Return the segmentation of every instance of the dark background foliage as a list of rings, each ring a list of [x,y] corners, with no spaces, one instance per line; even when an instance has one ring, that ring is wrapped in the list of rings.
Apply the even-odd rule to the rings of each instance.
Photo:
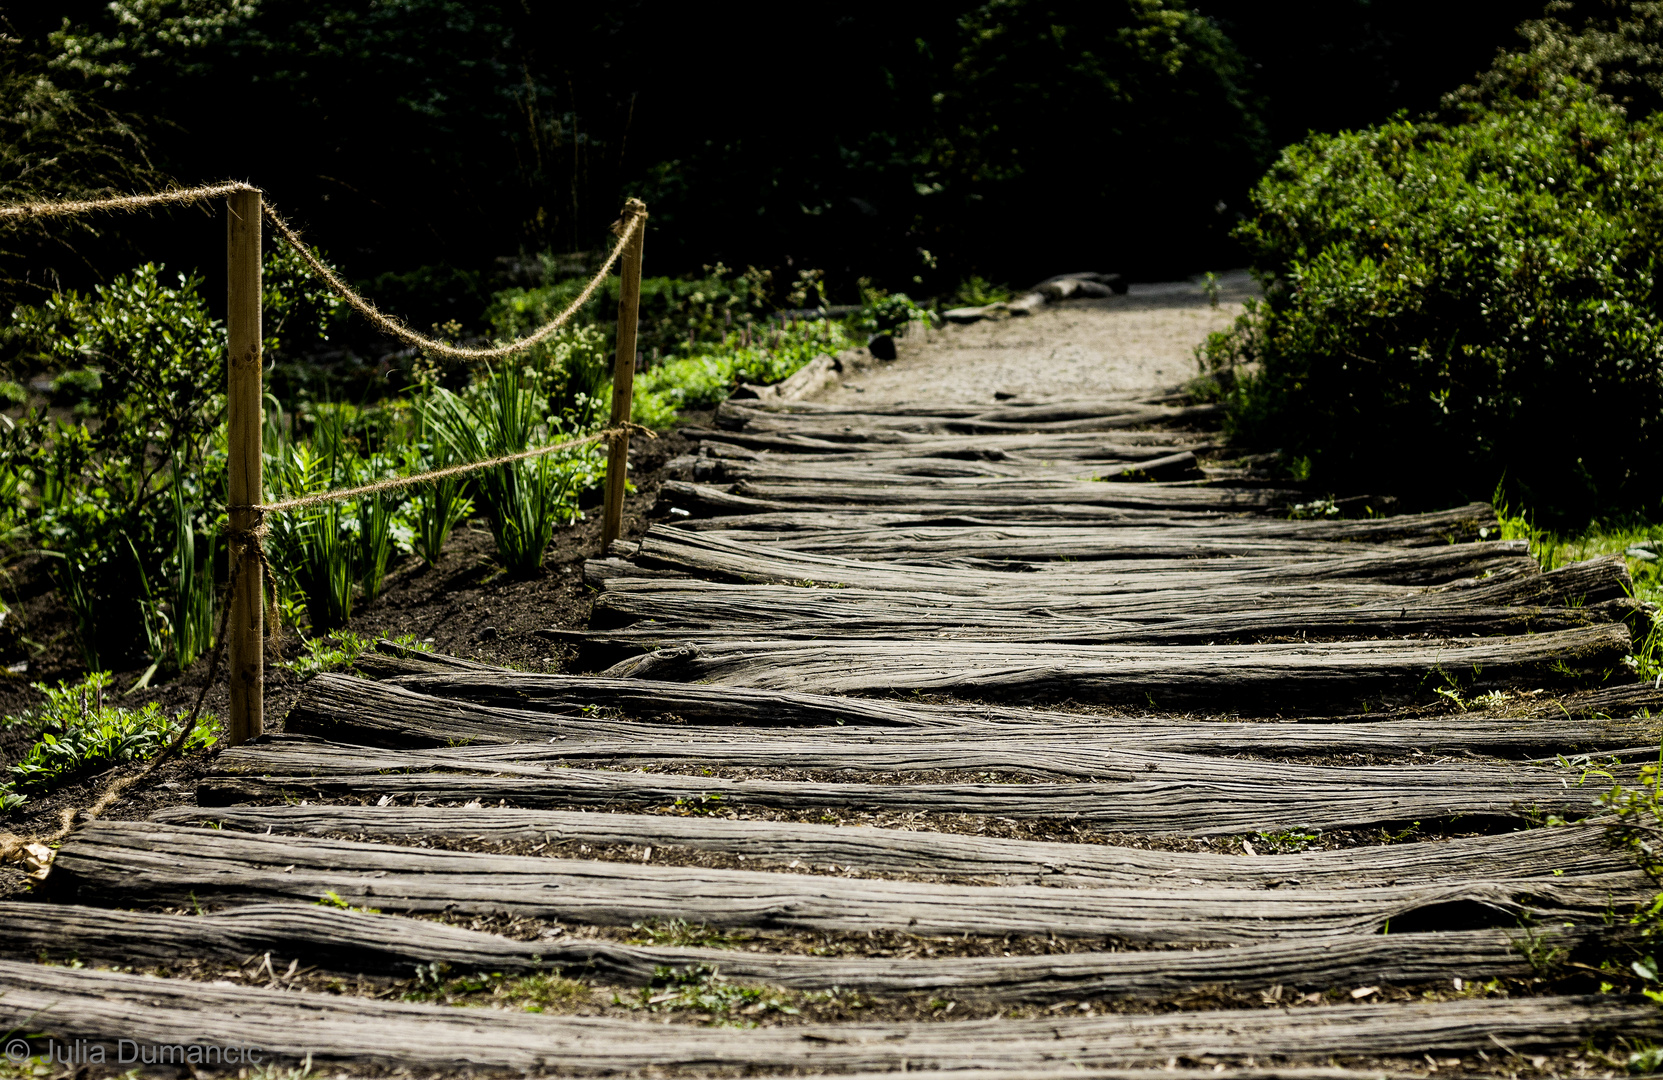
[[[131,120],[161,171],[187,184],[234,176],[257,182],[355,277],[417,322],[477,321],[490,289],[525,272],[530,252],[595,250],[625,194],[647,197],[656,215],[649,256],[657,272],[694,272],[707,263],[826,269],[835,301],[852,299],[857,275],[929,294],[972,272],[1018,283],[1066,268],[1114,269],[1153,278],[1241,261],[1230,235],[1251,183],[1280,145],[1307,132],[1374,123],[1398,109],[1426,110],[1515,40],[1513,25],[1540,10],[1533,4],[1435,5],[1428,0],[1304,0],[1268,9],[1239,0],[1047,2],[789,5],[745,18],[715,18],[700,5],[635,2],[580,6],[481,0],[70,1],[8,10],[19,52],[59,87]],[[177,213],[155,223],[133,218],[81,249],[87,261],[48,260],[67,283],[82,285],[132,264],[135,252],[179,266],[202,265],[211,297],[219,222],[202,213]],[[117,188],[141,178],[111,167],[82,175]]]

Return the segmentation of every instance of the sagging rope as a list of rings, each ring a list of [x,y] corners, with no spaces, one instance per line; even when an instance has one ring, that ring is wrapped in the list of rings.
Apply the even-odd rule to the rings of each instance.
[[[472,361],[499,359],[525,352],[552,337],[594,296],[636,232],[645,226],[646,204],[633,198],[626,201],[622,217],[610,227],[617,240],[607,258],[573,302],[557,316],[524,337],[495,347],[462,347],[421,335],[398,319],[383,312],[348,285],[312,251],[293,227],[262,199],[263,215],[282,239],[294,249],[306,265],[328,288],[383,332],[405,344],[451,360]],[[135,211],[165,205],[182,205],[259,189],[243,182],[229,182],[224,184],[94,200],[78,200],[0,206],[0,221],[75,215],[94,212]]]
[[[97,819],[129,789],[148,777],[164,762],[179,754],[195,729],[208,692],[217,680],[218,671],[224,652],[231,605],[228,601],[221,611],[207,674],[197,698],[178,733],[140,771],[112,781],[90,807],[79,811],[73,806],[60,810],[58,828],[48,836],[29,838],[8,832],[0,834],[0,862],[22,860],[32,868],[30,877],[38,881],[44,879],[54,856],[52,845],[60,843],[76,828],[78,815],[84,823]],[[231,561],[226,593],[228,600],[236,586],[241,559]],[[257,557],[269,579],[269,569],[261,552]]]
[[[231,557],[225,605],[222,609],[207,676],[197,699],[180,730],[156,757],[137,773],[113,781],[90,807],[81,812],[70,806],[60,811],[58,830],[41,839],[0,832],[0,862],[21,859],[35,867],[34,877],[43,878],[53,856],[51,845],[61,842],[74,830],[78,813],[84,822],[96,819],[128,790],[181,750],[194,730],[208,692],[215,682],[226,645],[226,629],[239,570],[246,557],[256,560],[265,586],[267,626],[275,631],[275,579],[263,546],[266,514],[282,513],[447,479],[546,455],[560,450],[628,437],[631,431],[655,437],[649,429],[627,421],[618,426],[583,437],[481,461],[455,465],[351,488],[302,496],[274,503],[231,506],[229,511],[251,511],[257,515],[252,529],[225,532],[232,549],[244,557]],[[405,343],[451,359],[488,361],[526,351],[552,336],[588,302],[646,220],[645,204],[630,198],[620,219],[610,229],[619,238],[611,253],[576,299],[554,319],[520,340],[489,348],[464,348],[427,338],[382,312],[348,286],[310,250],[295,230],[268,205],[263,204],[265,217],[306,263],[333,291],[383,331]],[[232,183],[97,200],[75,200],[0,207],[0,221],[118,211],[135,211],[163,205],[183,205],[259,189],[244,183]]]
[[[335,293],[384,333],[409,345],[452,360],[474,361],[497,359],[523,352],[543,342],[564,326],[592,297],[622,254],[629,241],[644,224],[646,215],[644,202],[631,198],[626,204],[623,217],[611,227],[618,239],[607,259],[573,302],[551,321],[524,337],[500,346],[488,347],[457,346],[421,335],[397,319],[382,312],[370,301],[354,291],[329,267],[318,258],[294,229],[267,204],[264,209],[265,217],[315,274]]]

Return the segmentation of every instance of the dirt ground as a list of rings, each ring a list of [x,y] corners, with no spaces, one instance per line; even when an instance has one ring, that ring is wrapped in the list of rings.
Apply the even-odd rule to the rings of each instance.
[[[582,562],[601,553],[598,506],[591,506],[581,522],[556,530],[539,576],[526,580],[510,579],[493,561],[494,542],[484,522],[465,522],[454,531],[440,566],[427,568],[416,556],[403,557],[391,568],[383,595],[359,607],[347,630],[371,636],[413,635],[436,651],[529,670],[561,670],[566,653],[537,634],[543,628],[587,626],[591,592],[582,582]],[[34,633],[0,640],[0,668],[17,667],[0,686],[0,716],[17,714],[41,699],[31,684],[76,680],[85,673],[70,635],[70,620],[38,564],[20,571],[21,619]],[[645,533],[665,461],[686,450],[687,441],[671,431],[651,440],[635,440],[631,454],[635,493],[625,502],[624,537]],[[84,777],[49,794],[35,797],[0,827],[26,835],[52,832],[61,808],[88,806],[108,782],[140,766],[122,766]],[[157,807],[190,800],[203,759],[165,764],[153,778],[103,815],[119,819],[141,818]],[[302,638],[286,626],[266,665],[265,723],[268,730],[278,730],[304,679],[288,666],[305,650]],[[121,703],[135,707],[154,701],[169,711],[188,710],[196,703],[210,663],[204,656],[177,678],[128,694]],[[0,726],[0,769],[9,766],[26,753],[31,740],[25,728]],[[203,714],[225,717],[229,695],[222,672],[203,700]],[[14,866],[0,865],[0,895],[19,885],[24,875]],[[116,671],[114,686],[118,692],[134,685],[143,670]],[[708,414],[689,414],[685,423],[707,423]]]
[[[1199,374],[1194,350],[1210,333],[1228,328],[1242,312],[1244,301],[1261,295],[1257,285],[1245,270],[1219,275],[1216,307],[1198,282],[1133,284],[1126,295],[1098,300],[1072,300],[1047,306],[1030,316],[981,322],[902,337],[896,362],[865,371],[817,396],[820,402],[860,404],[915,402],[989,402],[1030,399],[1067,400],[1175,390]]]

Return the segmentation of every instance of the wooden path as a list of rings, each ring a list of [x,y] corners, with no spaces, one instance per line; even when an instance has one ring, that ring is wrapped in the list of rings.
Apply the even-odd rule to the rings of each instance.
[[[83,827],[62,848],[36,902],[0,904],[0,1022],[68,1040],[249,1045],[330,1066],[587,1074],[866,1073],[979,1068],[986,1077],[1167,1076],[1174,1067],[1326,1080],[1387,1073],[1566,1071],[1583,1051],[1663,1038],[1663,1016],[1647,999],[1604,992],[1576,966],[1616,946],[1655,886],[1608,846],[1599,825],[1541,827],[1546,816],[1585,817],[1598,791],[1575,755],[1594,755],[1620,780],[1657,752],[1663,693],[1624,674],[1638,616],[1621,558],[1543,571],[1482,504],[1417,515],[1289,519],[1291,491],[1210,477],[1213,411],[1154,399],[997,405],[724,405],[661,491],[658,523],[585,567],[597,595],[590,627],[547,631],[576,654],[575,674],[542,675],[385,646],[352,673],[316,676],[275,736],[216,756],[189,806]],[[434,988],[474,972],[483,984],[556,972],[602,989],[566,1007]],[[676,986],[758,985],[796,1005],[730,1012]],[[155,980],[99,964],[190,974]],[[450,992],[477,1009],[421,1003]]]

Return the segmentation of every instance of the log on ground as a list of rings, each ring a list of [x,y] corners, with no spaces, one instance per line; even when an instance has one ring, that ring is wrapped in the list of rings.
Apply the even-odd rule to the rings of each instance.
[[[1342,936],[1188,952],[1129,952],[934,959],[885,957],[840,959],[712,948],[678,948],[632,945],[568,935],[551,940],[519,941],[422,920],[293,904],[254,905],[193,917],[60,905],[0,902],[0,921],[15,929],[0,941],[0,954],[16,958],[174,965],[194,959],[243,965],[249,957],[269,954],[275,970],[293,961],[308,969],[407,978],[423,967],[441,963],[455,974],[549,972],[616,985],[647,985],[662,968],[711,970],[731,979],[810,991],[837,988],[868,993],[934,993],[999,1001],[1171,994],[1224,984],[1244,989],[1349,987],[1363,982],[1412,984],[1421,982],[1530,976],[1535,970],[1519,949],[1519,932],[1500,931]],[[1582,947],[1584,935],[1547,933],[1544,948]]]
[[[150,820],[177,825],[226,826],[244,830],[413,841],[431,836],[556,845],[609,844],[658,848],[677,847],[742,855],[764,868],[799,861],[820,869],[933,874],[1090,887],[1105,884],[1141,887],[1203,884],[1221,888],[1343,888],[1361,885],[1450,884],[1473,880],[1628,875],[1635,866],[1609,846],[1599,826],[1565,826],[1446,840],[1276,854],[1263,850],[1251,858],[1211,852],[1166,851],[1095,844],[1026,841],[953,833],[703,817],[533,810],[494,807],[280,806],[174,807],[154,812]]]
[[[1170,1056],[1314,1058],[1494,1049],[1497,1043],[1524,1049],[1574,1047],[1618,1031],[1631,1039],[1663,1036],[1663,1023],[1654,1004],[1642,998],[1604,995],[1293,1009],[930,1023],[803,1025],[745,1030],[397,1003],[333,995],[258,989],[0,961],[0,1026],[43,1030],[62,1042],[80,1039],[105,1045],[113,1061],[118,1038],[163,1045],[255,1046],[265,1051],[264,1062],[297,1060],[424,1069],[496,1068],[589,1074],[643,1071],[676,1066],[765,1070],[787,1061],[804,1070],[978,1069],[1053,1067],[1060,1058],[1078,1066],[1162,1063]]]
[[[601,674],[610,678],[643,678],[828,694],[930,693],[1038,702],[1058,701],[1208,708],[1224,701],[1234,710],[1279,713],[1305,707],[1430,699],[1448,681],[1469,692],[1596,681],[1618,667],[1631,648],[1630,631],[1620,623],[1517,637],[1450,640],[1446,642],[1346,641],[1321,644],[1229,645],[1180,647],[1138,646],[1040,645],[936,639],[921,641],[762,641],[681,645],[623,661]]]
[[[913,784],[714,779],[698,776],[588,769],[496,766],[491,776],[462,772],[365,772],[368,763],[343,762],[341,772],[327,772],[321,767],[289,774],[217,773],[201,780],[196,793],[200,806],[277,802],[292,798],[485,802],[529,808],[605,807],[764,808],[804,812],[832,806],[875,811],[965,814],[1090,822],[1106,829],[1134,834],[1208,836],[1319,829],[1365,828],[1421,821],[1428,829],[1455,818],[1512,823],[1542,813],[1587,813],[1592,807],[1592,791],[1546,773],[1538,780],[1454,788],[1432,782],[1379,783],[1364,790],[1338,783],[1307,792],[1296,784],[1261,780],[1247,767],[1248,779],[1213,782],[1146,780],[1117,783],[1025,783]],[[434,752],[414,751],[416,764]]]
[[[888,930],[925,934],[973,934],[1111,938],[1139,944],[1243,944],[1293,935],[1379,933],[1388,922],[1398,933],[1513,927],[1526,912],[1548,919],[1596,926],[1609,911],[1638,907],[1646,892],[1626,893],[1608,876],[1340,889],[1056,888],[1041,886],[975,886],[481,854],[324,839],[265,836],[137,822],[93,822],[59,849],[43,889],[52,901],[122,907],[293,901],[312,903],[331,894],[352,905],[411,912],[502,913],[624,927],[646,919],[682,919],[722,926],[849,932]]]

